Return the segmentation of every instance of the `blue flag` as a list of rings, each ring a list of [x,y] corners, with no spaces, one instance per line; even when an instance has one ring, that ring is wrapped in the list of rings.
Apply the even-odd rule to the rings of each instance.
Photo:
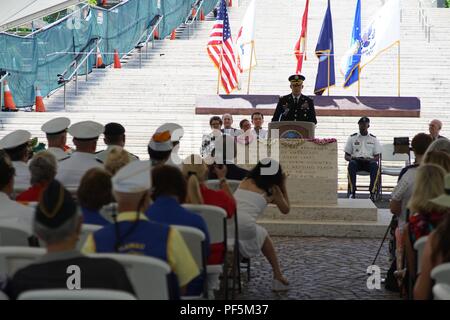
[[[344,75],[344,87],[348,87],[359,79],[359,67],[361,59],[361,7],[360,0],[357,0],[357,2],[352,33],[350,45],[350,49],[346,53],[342,60],[341,65],[341,71]]]
[[[316,95],[322,95],[325,90],[330,86],[335,84],[334,52],[333,39],[332,17],[331,14],[330,0],[328,0],[328,7],[325,15],[320,34],[316,48],[316,55],[319,59],[319,63],[318,70],[316,78],[315,89],[314,91]]]

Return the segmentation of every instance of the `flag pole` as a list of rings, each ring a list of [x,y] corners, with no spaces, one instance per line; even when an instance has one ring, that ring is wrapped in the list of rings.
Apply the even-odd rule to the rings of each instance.
[[[218,73],[217,90],[217,95],[219,94],[220,86],[220,82],[222,66],[223,56],[223,43],[221,43],[221,48],[220,63]]]
[[[252,39],[251,44],[251,48],[250,65],[249,72],[248,83],[247,94],[249,94],[250,84],[251,78],[252,64],[254,49],[254,42]]]
[[[358,64],[358,96],[360,96],[360,73],[361,71],[360,64]]]
[[[397,78],[398,84],[398,96],[400,96],[400,41],[398,41],[398,51],[397,60],[398,76],[398,80]]]
[[[327,87],[328,97],[330,94],[329,90],[330,86],[330,55],[328,52],[328,57],[327,61],[328,71],[327,86],[329,87]]]

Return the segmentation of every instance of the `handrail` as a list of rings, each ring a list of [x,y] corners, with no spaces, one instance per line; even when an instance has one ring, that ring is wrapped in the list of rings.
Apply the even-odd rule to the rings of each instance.
[[[1,75],[0,82],[0,108],[3,107],[4,101],[4,91],[3,84],[6,79],[10,74],[9,72],[5,72],[7,73],[2,76]]]
[[[146,30],[145,30],[137,42],[136,47],[132,49],[126,54],[132,54],[130,53],[136,49],[140,50],[139,51],[139,66],[141,69],[142,65],[142,57],[141,50],[144,45],[145,47],[146,52],[145,53],[147,58],[148,52],[148,43],[151,39],[152,43],[152,49],[154,46],[154,33],[158,28],[159,30],[159,26],[163,19],[163,15],[156,15],[152,20],[149,26],[149,27],[153,26],[150,32],[148,33],[148,27]],[[143,37],[147,34],[147,32],[148,34],[146,38],[145,41],[142,41]],[[153,24],[151,24],[156,17],[157,21]]]
[[[418,9],[419,17],[419,21],[421,24],[422,29],[424,32],[426,40],[427,38],[428,43],[430,43],[431,33],[431,26],[428,22],[428,17],[425,13],[425,7],[424,9],[422,0],[418,0],[418,4],[419,8]]]
[[[190,36],[190,26],[194,23],[197,18],[197,17],[201,10],[201,8],[204,2],[204,0],[197,0],[191,7],[191,9],[188,16],[186,18],[183,24],[187,26],[188,34],[188,40]],[[192,11],[195,7],[196,11],[195,15],[192,15]]]

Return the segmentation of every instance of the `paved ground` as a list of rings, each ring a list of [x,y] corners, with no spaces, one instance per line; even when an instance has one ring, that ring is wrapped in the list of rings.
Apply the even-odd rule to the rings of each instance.
[[[309,238],[275,237],[274,241],[281,265],[290,283],[291,289],[285,293],[272,293],[271,288],[272,275],[270,266],[263,256],[252,259],[251,278],[249,282],[244,281],[243,293],[236,296],[237,299],[332,299],[399,299],[398,294],[385,290],[382,283],[381,290],[369,290],[366,285],[367,277],[366,273],[367,267],[371,264],[380,244],[380,240],[370,239],[324,238]],[[389,267],[387,243],[386,241],[377,260],[377,264],[381,269],[383,279]]]

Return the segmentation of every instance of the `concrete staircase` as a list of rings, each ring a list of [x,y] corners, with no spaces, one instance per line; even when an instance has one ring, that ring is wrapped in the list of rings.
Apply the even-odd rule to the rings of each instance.
[[[209,15],[207,21],[195,23],[188,36],[188,28],[179,28],[176,40],[159,40],[142,53],[142,68],[138,54],[123,58],[123,69],[99,69],[90,74],[87,82],[80,76],[78,83],[78,95],[76,95],[74,82],[68,83],[66,95],[67,105],[63,107],[63,90],[59,90],[45,101],[49,112],[40,114],[23,112],[0,114],[0,137],[18,128],[25,128],[44,142],[44,136],[40,129],[41,124],[47,120],[59,116],[68,116],[73,122],[90,119],[105,123],[112,121],[120,122],[127,128],[127,149],[143,158],[147,159],[146,146],[156,126],[168,121],[181,123],[185,129],[180,152],[184,156],[193,153],[198,153],[203,133],[209,132],[208,115],[195,115],[195,96],[216,93],[217,74],[206,53],[206,44],[214,19]],[[394,136],[412,136],[419,132],[427,132],[429,119],[438,118],[445,122],[441,135],[450,136],[450,128],[447,124],[450,114],[450,67],[447,62],[450,45],[450,10],[429,8],[427,12],[431,25],[431,43],[427,42],[418,20],[418,5],[416,0],[402,0],[401,44],[401,95],[406,96],[418,96],[422,103],[421,118],[372,118],[370,131],[384,143],[392,143]],[[258,66],[253,70],[250,94],[289,94],[289,84],[286,78],[296,70],[293,48],[299,34],[305,0],[257,0],[256,49]],[[364,68],[361,77],[361,95],[397,96],[397,50],[394,46]],[[332,7],[335,51],[336,85],[330,91],[330,95],[356,95],[357,89],[356,85],[346,90],[341,87],[343,78],[338,69],[341,56],[347,49],[353,21],[355,1],[345,0],[332,0]],[[343,148],[348,136],[357,131],[357,117],[319,117],[316,132],[317,137],[336,137],[339,143],[339,184],[342,189],[346,187],[346,163],[343,158]],[[306,78],[304,93],[312,94],[317,67],[317,59],[313,53],[326,8],[326,0],[317,0],[310,3],[308,42],[308,59],[303,65]],[[249,1],[244,0],[239,7],[229,8],[231,27],[235,35]],[[362,10],[363,27],[384,1],[363,1]],[[385,177],[384,185],[395,185],[396,178]],[[243,116],[235,115],[235,127]],[[243,75],[243,82],[246,89],[247,75]],[[99,149],[103,148],[103,142],[99,139]]]

